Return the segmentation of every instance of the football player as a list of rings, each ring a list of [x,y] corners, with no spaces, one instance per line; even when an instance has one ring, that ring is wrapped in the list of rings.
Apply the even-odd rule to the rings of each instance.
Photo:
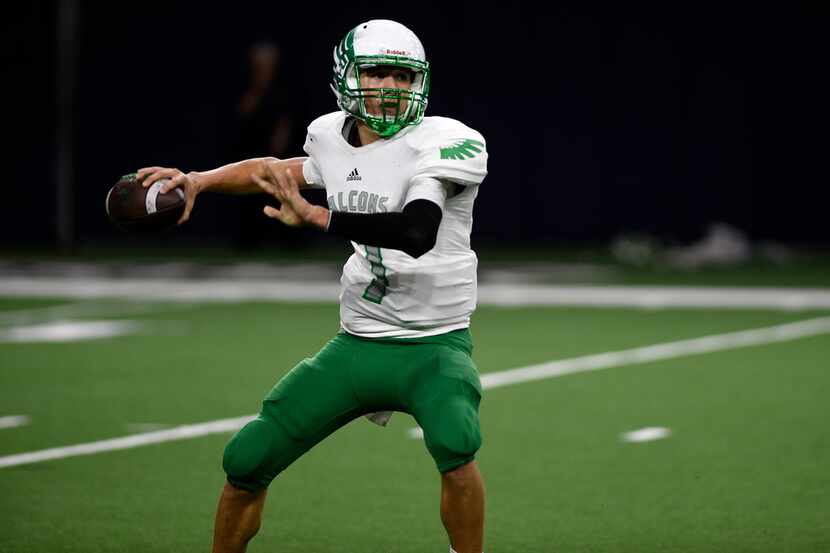
[[[161,192],[183,187],[187,202],[181,223],[189,218],[196,196],[203,191],[251,193],[263,190],[280,200],[280,208],[265,207],[265,214],[291,227],[310,226],[348,238],[355,249],[342,270],[340,305],[341,331],[313,357],[300,361],[265,397],[259,415],[232,438],[224,451],[223,466],[227,476],[215,519],[214,552],[242,552],[259,527],[266,491],[273,479],[306,451],[346,423],[363,415],[383,426],[393,410],[412,414],[423,430],[425,442],[441,476],[440,514],[449,537],[451,553],[482,553],[485,493],[475,456],[481,444],[479,417],[481,385],[471,354],[470,317],[476,305],[476,256],[470,247],[473,204],[486,173],[487,152],[482,135],[454,119],[424,116],[430,87],[430,69],[423,46],[414,33],[397,22],[374,19],[352,28],[334,50],[333,88],[340,109],[310,123],[304,148],[307,156],[284,160],[270,158],[250,159],[209,171],[184,173],[176,169],[149,167],[138,171],[145,187],[162,178],[170,179]],[[325,188],[328,207],[312,205],[298,191],[306,187]]]

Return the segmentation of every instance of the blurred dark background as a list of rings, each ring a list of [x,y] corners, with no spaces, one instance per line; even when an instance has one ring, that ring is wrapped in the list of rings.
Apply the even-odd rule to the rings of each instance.
[[[742,4],[561,5],[514,2],[492,5],[469,1],[380,4],[373,2],[305,3],[111,3],[37,1],[15,5],[3,20],[3,109],[6,191],[0,226],[3,246],[64,249],[117,244],[125,238],[106,221],[104,195],[119,176],[150,164],[200,170],[256,155],[300,155],[306,125],[315,117],[337,109],[329,86],[332,48],[349,29],[367,18],[391,18],[408,25],[422,39],[434,71],[428,114],[454,117],[481,131],[488,141],[490,171],[477,202],[473,246],[602,243],[627,233],[645,233],[669,242],[688,243],[700,238],[712,222],[729,223],[751,239],[820,246],[829,245],[826,119],[826,19],[816,5],[789,3],[769,8]],[[317,246],[330,238],[319,234],[287,232],[260,214],[263,198],[203,196],[199,198],[191,223],[157,241],[162,244],[257,248]]]

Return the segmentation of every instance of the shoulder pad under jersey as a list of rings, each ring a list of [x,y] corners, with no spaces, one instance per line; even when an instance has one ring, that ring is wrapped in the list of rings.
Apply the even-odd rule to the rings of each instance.
[[[413,131],[407,134],[406,140],[417,152],[416,172],[415,177],[431,177],[454,182],[464,185],[476,185],[481,183],[487,174],[487,163],[488,155],[484,138],[479,132],[453,119],[441,117],[426,117]]]

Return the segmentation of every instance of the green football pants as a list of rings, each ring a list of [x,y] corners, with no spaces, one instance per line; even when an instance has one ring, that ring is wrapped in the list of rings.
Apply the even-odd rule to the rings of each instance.
[[[411,414],[423,430],[426,445],[440,472],[446,472],[472,461],[481,444],[481,439],[478,413],[481,393],[478,371],[471,357],[472,343],[468,328],[430,337],[409,339],[367,339],[341,332],[331,340],[312,358],[304,359],[279,381],[265,398],[259,415],[234,435],[224,451],[223,466],[230,483],[242,489],[255,490],[267,487],[274,478],[295,460],[334,431],[359,416],[378,411],[399,411]]]

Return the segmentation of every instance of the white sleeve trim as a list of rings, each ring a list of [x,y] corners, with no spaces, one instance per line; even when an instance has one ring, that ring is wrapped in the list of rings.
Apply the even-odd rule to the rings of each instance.
[[[310,155],[302,165],[303,176],[305,181],[309,187],[316,188],[324,188],[325,186],[316,164]]]
[[[404,202],[404,206],[417,199],[423,199],[431,201],[439,206],[443,210],[452,183],[446,183],[436,178],[419,176],[412,179]]]

